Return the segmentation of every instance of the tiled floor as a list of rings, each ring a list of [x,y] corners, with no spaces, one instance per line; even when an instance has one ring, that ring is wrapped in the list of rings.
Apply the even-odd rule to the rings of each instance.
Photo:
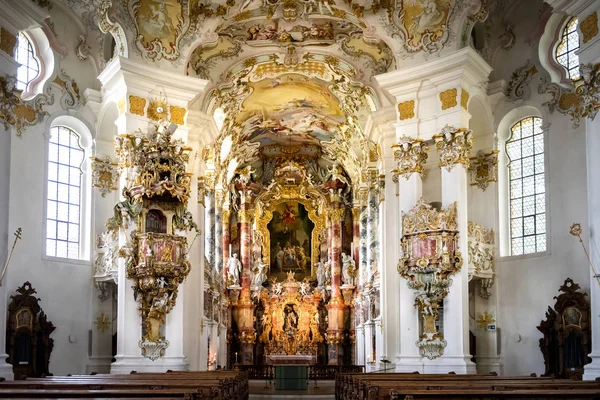
[[[283,390],[275,391],[273,382],[265,384],[265,381],[251,380],[249,384],[250,388],[250,399],[254,400],[271,399],[298,399],[325,400],[334,399],[334,381],[317,381],[317,388],[315,388],[315,382],[311,381],[307,390],[303,391],[295,390]]]

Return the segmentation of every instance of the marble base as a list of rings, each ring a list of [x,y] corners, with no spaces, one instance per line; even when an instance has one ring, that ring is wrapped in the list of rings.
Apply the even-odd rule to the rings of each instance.
[[[423,373],[423,358],[420,356],[401,356],[396,358],[395,363],[395,372],[409,373],[416,372]]]
[[[470,356],[443,356],[433,360],[423,359],[423,373],[428,374],[446,374],[450,372],[453,372],[457,374],[477,374],[476,365],[470,361]]]
[[[89,358],[89,361],[86,365],[86,374],[96,373],[99,374],[109,374],[111,369],[111,364],[112,356],[93,356]]]
[[[592,360],[592,362],[584,366],[583,380],[594,380],[600,377],[600,354],[596,353],[590,353],[589,356]]]
[[[148,359],[140,356],[116,356],[116,361],[111,364],[110,373],[113,374],[128,374],[132,371],[143,372],[166,372],[167,370],[178,371],[185,371],[189,370],[189,363],[186,357],[162,357],[154,361]]]
[[[477,356],[477,360],[476,367],[478,374],[487,374],[494,372],[499,375],[503,375],[503,367],[499,360],[499,356],[492,356],[488,357],[482,356]]]
[[[13,366],[10,364],[6,363],[6,358],[9,356],[6,354],[0,354],[0,377],[5,379],[7,381],[13,381],[14,379]]]

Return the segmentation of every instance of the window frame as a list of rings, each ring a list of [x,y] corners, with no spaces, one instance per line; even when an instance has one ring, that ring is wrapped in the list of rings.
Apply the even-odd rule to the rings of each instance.
[[[500,262],[551,256],[552,250],[551,226],[552,226],[549,175],[550,177],[548,120],[547,115],[542,113],[537,107],[527,104],[511,110],[503,117],[497,127],[498,137],[498,146],[500,150],[498,164],[498,170],[499,238],[498,254]],[[545,166],[544,173],[545,182],[546,242],[546,251],[512,255],[512,240],[510,228],[510,181],[509,158],[506,149],[506,145],[512,134],[511,128],[519,122],[527,117],[534,117],[541,118],[544,143],[544,162]]]
[[[25,83],[25,87],[22,89],[22,93],[30,93],[32,88],[36,83],[39,79],[42,74],[42,61],[38,54],[36,42],[24,31],[18,32],[18,34],[14,57],[18,64],[17,70],[23,67],[30,69],[30,66],[25,64],[20,64],[17,59],[17,55],[19,48],[19,41],[21,36],[26,40],[28,45],[27,52],[29,52],[29,46],[31,49],[32,59],[36,62],[37,66],[37,75],[36,75]],[[17,76],[18,78],[18,71]]]
[[[42,232],[41,258],[44,260],[63,263],[91,266],[92,262],[91,256],[92,252],[92,239],[91,230],[92,226],[91,201],[92,197],[91,186],[91,167],[90,158],[92,146],[92,139],[91,132],[86,123],[78,119],[67,114],[50,118],[47,124],[44,136],[45,140],[44,151],[44,178],[43,183]],[[79,144],[83,151],[83,161],[81,165],[80,208],[79,241],[79,257],[78,259],[46,255],[48,203],[49,146],[51,137],[50,130],[57,127],[64,127],[69,129],[79,136]]]
[[[563,53],[567,55],[567,62],[569,58],[569,54],[574,54],[577,58],[578,63],[577,70],[578,70],[580,63],[578,53],[581,47],[581,37],[579,31],[579,21],[577,16],[567,16],[561,24],[559,30],[558,28],[556,39],[552,47],[552,58],[559,67],[561,71],[561,77],[566,80],[572,82],[576,82],[581,79],[581,75],[575,78],[571,78],[571,73],[572,69],[567,69],[569,68],[558,61],[558,48],[562,41],[567,39],[568,36],[567,29],[569,25],[573,20],[577,20],[577,25],[573,32],[577,35],[578,41],[578,47],[573,50],[569,50],[567,45],[567,53]]]
[[[546,208],[547,187],[546,164],[546,153],[545,138],[542,118],[534,116],[528,116],[520,119],[511,126],[509,136],[504,144],[504,148],[508,161],[507,165],[508,171],[507,175],[508,187],[508,216],[509,252],[510,256],[519,256],[540,253],[544,253],[548,247],[545,244],[545,249],[541,251],[537,251],[537,241],[536,236],[543,234],[546,242],[548,236],[547,227],[547,223],[544,222],[544,233],[537,234],[537,216],[543,214],[545,220],[549,211]],[[523,177],[522,172],[520,178],[511,178],[511,164],[518,161],[522,162],[526,158],[533,158],[534,163],[537,154],[533,148],[531,156],[524,157],[522,148],[520,157],[513,159],[508,155],[508,148],[510,143],[520,141],[522,145],[524,138],[513,139],[515,132],[515,128],[520,125],[520,135],[523,131],[523,123],[530,119],[532,120],[532,139],[536,136],[542,136],[543,143],[542,156],[544,160],[543,172],[544,184],[544,213],[537,213],[537,207],[535,197],[539,194],[543,193],[536,193],[536,185],[535,178],[541,174],[535,173],[535,163],[532,177],[534,178],[533,186],[534,190],[532,195],[526,195],[522,192],[520,197],[513,198],[512,183],[518,180],[522,191],[524,190],[524,179],[530,176]],[[525,222],[525,217],[534,217],[534,231],[533,235],[526,235],[524,226],[521,227],[522,235],[517,237],[523,240],[527,237],[533,236],[536,241],[536,251],[530,252],[525,252],[523,243],[523,250],[521,254],[514,254],[512,241],[516,238],[513,235],[512,224],[513,220],[518,219],[523,223]],[[533,215],[523,216],[523,210],[520,217],[513,217],[511,208],[513,200],[522,200],[533,195],[534,203],[534,211]],[[535,133],[536,119],[539,120],[541,132]],[[532,145],[535,147],[535,140]]]

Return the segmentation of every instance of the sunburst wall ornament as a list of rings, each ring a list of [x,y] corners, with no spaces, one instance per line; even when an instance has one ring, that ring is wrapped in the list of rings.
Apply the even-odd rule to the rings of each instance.
[[[492,314],[491,314],[486,311],[484,313],[480,314],[476,322],[481,329],[488,330],[488,325],[493,324],[496,322],[496,321]]]
[[[155,121],[159,121],[167,118],[167,104],[164,100],[158,99],[151,99],[148,107],[147,114],[148,118]]]
[[[103,333],[109,329],[111,324],[111,322],[107,316],[103,313],[96,317],[96,321],[95,322],[97,330],[101,333]]]

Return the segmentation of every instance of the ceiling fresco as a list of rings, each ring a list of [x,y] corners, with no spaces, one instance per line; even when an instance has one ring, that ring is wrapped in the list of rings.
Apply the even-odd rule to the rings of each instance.
[[[310,160],[314,176],[324,175],[317,170],[340,165],[353,181],[360,179],[360,166],[377,160],[377,145],[366,138],[363,131],[369,116],[381,106],[390,104],[376,84],[373,76],[421,62],[432,54],[455,50],[469,43],[465,37],[475,23],[487,19],[487,0],[92,0],[55,0],[64,4],[80,17],[90,31],[87,43],[92,43],[93,30],[100,33],[96,41],[101,60],[109,34],[116,43],[115,54],[139,60],[209,81],[205,95],[194,104],[210,116],[218,110],[223,120],[222,130],[209,153],[219,179],[230,179],[233,170],[246,166],[260,167],[280,159]]]

